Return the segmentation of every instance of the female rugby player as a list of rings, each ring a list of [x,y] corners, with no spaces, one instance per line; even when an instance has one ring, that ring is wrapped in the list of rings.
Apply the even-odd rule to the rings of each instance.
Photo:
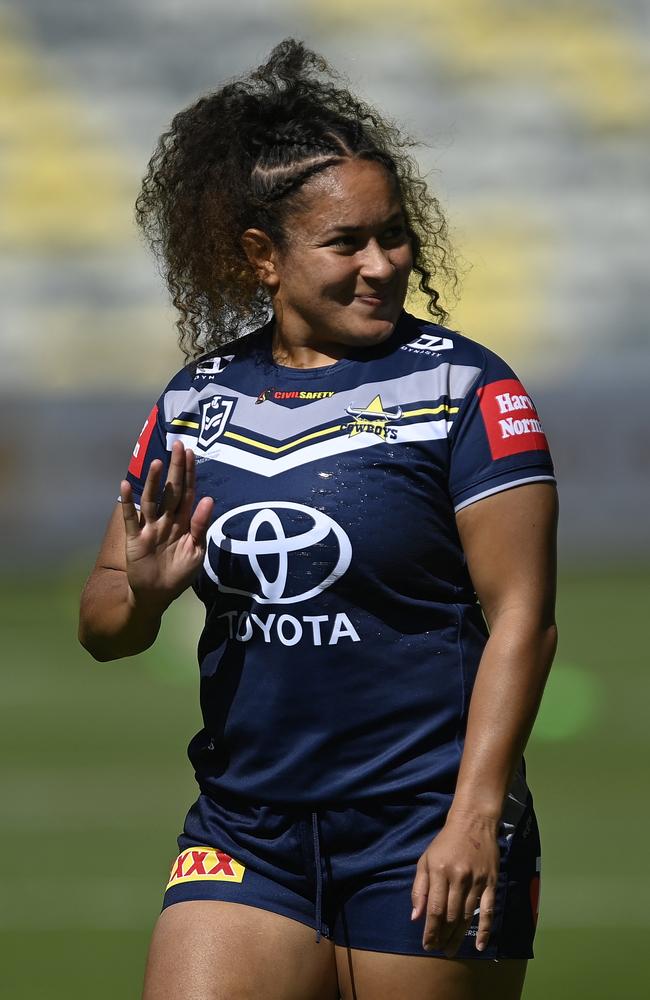
[[[206,622],[198,647],[204,727],[189,744],[200,792],[186,819],[148,956],[144,1000],[336,1000],[471,1000],[515,1000],[520,997],[535,928],[540,850],[522,757],[555,648],[554,585],[555,486],[546,440],[532,400],[511,369],[487,349],[439,324],[447,318],[431,280],[453,274],[444,221],[408,153],[408,140],[336,81],[323,59],[287,39],[256,72],[221,87],[176,116],[153,156],[137,205],[138,218],[166,271],[189,364],[173,378],[154,407],[136,444],[120,499],[81,600],[80,640],[99,661],[134,654],[153,644],[166,608],[191,585],[206,607]],[[412,279],[428,297],[430,318],[419,320],[402,309]]]

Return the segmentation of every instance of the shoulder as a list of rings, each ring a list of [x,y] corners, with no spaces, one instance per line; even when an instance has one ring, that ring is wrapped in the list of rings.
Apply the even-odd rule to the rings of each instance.
[[[420,318],[404,312],[395,330],[398,336],[397,345],[399,349],[424,356],[437,356],[452,364],[471,365],[482,370],[490,365],[507,365],[500,357],[480,343],[455,330],[436,323],[432,320]]]
[[[212,351],[192,360],[173,375],[164,390],[163,396],[170,392],[196,392],[213,382],[235,363],[241,363],[256,357],[260,350],[264,333],[266,328],[262,328],[233,340]]]

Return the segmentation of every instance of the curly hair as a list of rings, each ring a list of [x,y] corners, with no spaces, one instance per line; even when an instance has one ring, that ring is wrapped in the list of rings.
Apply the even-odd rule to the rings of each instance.
[[[341,79],[322,57],[289,37],[274,48],[267,61],[254,71],[197,100],[173,118],[170,129],[161,136],[149,164],[135,206],[137,222],[156,259],[180,316],[176,323],[181,348],[188,359],[217,348],[252,327],[264,324],[271,314],[270,299],[247,259],[239,238],[248,227],[262,228],[279,248],[285,244],[285,220],[302,185],[311,177],[346,158],[361,158],[381,162],[396,181],[413,250],[412,290],[417,287],[427,298],[427,310],[439,323],[448,319],[432,280],[434,274],[446,283],[456,284],[453,254],[439,201],[429,193],[409,150],[416,142],[337,82]]]

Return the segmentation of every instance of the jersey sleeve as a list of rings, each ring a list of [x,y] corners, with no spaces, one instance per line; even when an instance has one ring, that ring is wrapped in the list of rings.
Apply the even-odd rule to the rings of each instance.
[[[149,468],[153,460],[160,459],[163,463],[163,475],[160,482],[164,484],[170,459],[170,453],[167,448],[166,437],[164,399],[164,394],[152,408],[136,441],[125,478],[129,481],[132,486],[135,504],[139,506]]]
[[[499,357],[485,350],[483,366],[462,403],[450,435],[449,491],[456,512],[480,499],[518,485],[540,481],[556,482],[548,444],[535,404],[511,368]]]

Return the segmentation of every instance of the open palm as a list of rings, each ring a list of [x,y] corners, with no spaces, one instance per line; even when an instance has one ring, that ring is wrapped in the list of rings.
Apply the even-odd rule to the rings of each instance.
[[[168,474],[160,503],[158,501],[163,464],[160,460],[153,461],[149,469],[142,494],[140,512],[136,508],[130,483],[125,479],[121,485],[121,496],[126,535],[127,578],[135,599],[164,608],[190,585],[200,569],[205,552],[207,531],[214,502],[211,498],[203,498],[192,513],[195,490],[195,461],[193,452],[177,441],[173,445]]]

